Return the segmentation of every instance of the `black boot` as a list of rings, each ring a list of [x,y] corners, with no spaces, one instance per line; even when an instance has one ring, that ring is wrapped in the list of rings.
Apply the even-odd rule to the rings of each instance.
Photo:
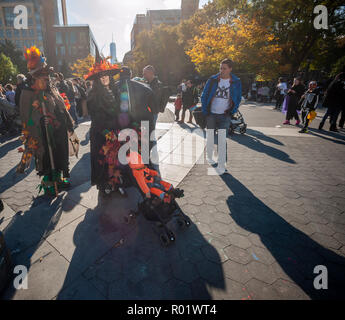
[[[184,190],[177,188],[175,189],[174,190],[173,188],[172,193],[175,197],[176,198],[182,198],[184,195]]]

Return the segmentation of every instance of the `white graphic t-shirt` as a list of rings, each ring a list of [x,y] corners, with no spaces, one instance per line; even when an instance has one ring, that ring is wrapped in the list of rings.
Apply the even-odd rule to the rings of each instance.
[[[230,79],[220,79],[216,92],[216,93],[211,105],[211,112],[217,114],[224,114],[225,111],[229,108],[230,90]]]

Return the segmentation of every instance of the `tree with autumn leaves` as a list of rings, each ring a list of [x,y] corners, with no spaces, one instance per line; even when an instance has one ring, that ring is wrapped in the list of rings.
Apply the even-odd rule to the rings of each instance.
[[[91,69],[95,62],[95,59],[90,53],[86,58],[82,59],[78,59],[70,68],[72,72],[72,75],[78,77],[82,78],[85,75],[89,73],[90,67]]]
[[[218,71],[220,61],[227,57],[234,60],[236,64],[236,71],[258,75],[263,80],[272,80],[281,75],[295,75],[298,71],[321,70],[325,76],[331,76],[343,68],[344,34],[343,23],[345,16],[345,8],[340,0],[307,1],[303,0],[213,0],[188,20],[182,22],[176,27],[164,26],[164,32],[173,36],[160,37],[163,30],[161,26],[141,36],[141,40],[135,50],[133,68],[139,70],[145,64],[157,65],[159,70],[164,65],[169,65],[168,58],[172,56],[174,61],[181,59],[182,63],[174,62],[173,69],[174,74],[181,74],[181,79],[190,72],[190,66],[194,66],[201,76],[206,77]],[[313,22],[316,16],[313,8],[318,4],[326,5],[328,12],[328,29],[315,29]]]
[[[237,68],[243,72],[254,73],[266,79],[274,78],[280,71],[279,58],[281,53],[281,49],[277,43],[277,40],[273,33],[263,24],[259,24],[255,17],[250,17],[243,15],[233,19],[232,24],[223,24],[214,27],[210,27],[206,24],[201,26],[201,35],[194,38],[194,43],[192,48],[186,52],[191,58],[197,69],[201,74],[206,75],[218,72],[220,62],[226,57],[231,58],[236,64]]]

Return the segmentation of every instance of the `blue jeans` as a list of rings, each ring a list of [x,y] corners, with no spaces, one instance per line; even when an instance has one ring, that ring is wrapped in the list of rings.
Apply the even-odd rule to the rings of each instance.
[[[217,140],[216,142],[218,150],[218,166],[225,166],[227,155],[227,148],[226,139],[228,130],[230,126],[231,121],[231,117],[229,115],[221,114],[214,114],[212,113],[207,116],[207,154],[208,158],[212,159],[213,152],[214,146],[214,133],[216,128],[218,131]]]

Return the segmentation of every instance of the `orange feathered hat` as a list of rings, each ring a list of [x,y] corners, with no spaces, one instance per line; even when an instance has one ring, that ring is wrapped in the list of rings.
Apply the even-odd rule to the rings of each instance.
[[[83,77],[86,80],[94,80],[98,78],[102,77],[106,75],[111,76],[118,74],[120,71],[120,66],[115,64],[113,65],[107,61],[107,59],[101,57],[98,50],[97,45],[96,47],[96,56],[95,63],[92,68],[89,69],[89,73]]]
[[[40,51],[36,46],[32,46],[31,48],[26,48],[25,46],[24,56],[27,62],[27,67],[29,71],[29,74],[33,76],[35,75],[42,74],[48,74],[53,71],[53,68],[47,66],[46,59]]]

